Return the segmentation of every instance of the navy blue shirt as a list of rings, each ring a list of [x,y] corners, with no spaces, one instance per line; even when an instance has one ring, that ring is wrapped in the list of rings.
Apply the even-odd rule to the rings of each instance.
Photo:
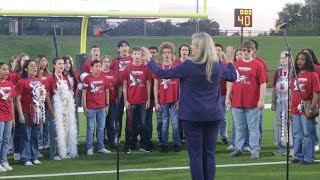
[[[168,69],[166,70],[159,67],[153,59],[148,63],[148,67],[154,74],[163,79],[180,78],[180,94],[179,101],[178,118],[179,120],[202,121],[215,121],[224,119],[224,116],[222,108],[220,90],[220,80],[223,79],[232,82],[236,81],[237,77],[236,71],[232,63],[228,63],[227,67],[221,63],[221,61],[214,63],[212,70],[212,78],[210,83],[206,77],[206,64],[197,64],[190,60],[184,62],[174,68]]]

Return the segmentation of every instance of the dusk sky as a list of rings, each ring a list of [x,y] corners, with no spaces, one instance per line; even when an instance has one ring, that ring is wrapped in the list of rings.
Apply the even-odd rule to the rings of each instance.
[[[80,10],[89,11],[87,10],[102,11],[111,10],[130,11],[175,12],[196,12],[196,4],[197,0],[135,0],[137,1],[129,0],[71,0],[67,1],[63,0],[18,0],[0,0],[0,9],[30,9],[39,10],[50,9],[71,10]],[[282,9],[286,3],[303,2],[305,0],[269,0],[265,1],[261,0],[207,0],[207,11],[209,18],[217,21],[220,25],[220,29],[226,30],[240,29],[234,27],[234,8],[244,8],[253,10],[253,25],[252,30],[262,30],[266,31],[271,28],[275,28],[275,22],[278,16],[277,13],[282,10]],[[199,0],[199,12],[203,12],[203,0]],[[182,21],[184,19],[173,19],[172,22]]]

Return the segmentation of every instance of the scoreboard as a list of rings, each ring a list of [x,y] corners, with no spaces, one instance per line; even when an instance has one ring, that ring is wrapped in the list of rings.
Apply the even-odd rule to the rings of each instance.
[[[234,26],[237,27],[252,27],[252,9],[235,9],[234,12]]]

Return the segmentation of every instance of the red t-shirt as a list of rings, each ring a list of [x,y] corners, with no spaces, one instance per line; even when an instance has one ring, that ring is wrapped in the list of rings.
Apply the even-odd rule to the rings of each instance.
[[[122,79],[127,81],[127,99],[130,104],[141,104],[146,103],[148,99],[146,85],[146,81],[150,82],[151,76],[149,70],[148,70],[146,65],[135,66],[131,64],[128,66],[132,73],[136,78],[139,83],[139,85],[137,85],[134,81],[127,68],[124,70],[123,74]]]
[[[30,116],[32,111],[33,112],[34,105],[33,100],[32,90],[33,90],[31,86],[33,84],[41,84],[41,80],[40,79],[36,77],[31,77],[33,78],[24,78],[20,79],[16,85],[15,89],[16,91],[16,96],[21,95],[21,100],[22,110],[24,113],[28,113]]]
[[[42,84],[46,84],[46,81],[48,77],[45,72],[42,72],[41,75],[41,77],[39,77],[42,83]]]
[[[320,91],[319,81],[318,74],[315,72],[307,72],[309,71],[302,73],[301,72],[297,74],[299,86],[301,91],[302,96],[304,101],[312,101],[313,95],[314,92],[319,93]],[[301,113],[297,108],[300,103],[301,103],[301,99],[298,90],[296,86],[296,81],[294,76],[293,76],[291,81],[290,88],[292,92],[290,107],[291,107],[292,114],[300,115],[305,113],[302,111]]]
[[[108,83],[109,91],[109,104],[115,103],[117,96],[116,98],[117,94],[116,92],[117,86],[117,73],[115,71],[111,70],[108,72],[101,72],[101,76],[102,74],[105,78],[106,76],[107,81],[109,84]]]
[[[20,73],[16,72],[11,72],[13,73],[9,73],[9,78],[8,79],[11,83],[12,81],[13,86],[14,84],[15,86],[20,78]]]
[[[226,86],[227,81],[226,81],[223,79],[222,78],[220,82],[221,90],[221,96],[226,96],[227,87]],[[227,63],[225,61],[221,61],[223,65],[224,63],[225,67],[227,67]]]
[[[102,75],[101,74],[97,77],[95,77],[91,74],[87,76],[86,76],[83,81],[83,90],[86,90],[86,107],[89,109],[99,109],[104,108],[106,107],[105,94],[105,90],[108,89],[108,82],[106,78]]]
[[[82,71],[83,74],[85,72],[90,74],[91,68],[91,66],[92,60],[88,60],[84,63]]]
[[[74,74],[76,77],[78,83],[82,82],[80,80],[80,73],[75,69],[73,69]]]
[[[236,69],[238,74],[238,78],[236,82],[234,82],[232,92],[232,107],[237,108],[256,108],[259,100],[260,92],[260,85],[264,83],[266,83],[265,71],[262,64],[261,63],[257,61],[245,62],[243,60],[239,60],[233,63]]]
[[[257,56],[256,56],[254,60],[256,60],[260,62],[263,66],[265,73],[266,78],[266,82],[269,82],[268,73],[268,69],[265,62],[261,57]]]
[[[111,65],[110,69],[116,72],[118,71],[118,68],[120,73],[120,80],[122,77],[123,72],[126,67],[123,62],[124,61],[120,61],[120,68],[119,68],[118,67],[118,60],[116,56],[112,61],[112,67]],[[127,65],[132,64],[133,60],[132,56],[128,55],[130,56],[124,57],[122,57],[122,58]]]
[[[316,64],[315,65],[316,72],[318,75],[320,81],[320,65]]]
[[[178,102],[179,96],[179,78],[171,79],[162,79],[154,75],[154,78],[158,80],[159,96],[160,105],[161,104],[175,103]],[[171,68],[170,65],[164,65],[159,62],[158,63],[159,67],[166,69],[174,68],[178,64],[172,64]],[[167,84],[167,88],[165,90],[165,83]]]
[[[0,118],[0,122],[11,121],[13,118],[12,104],[10,103],[10,99],[15,97],[15,92],[13,84],[9,81],[5,80],[4,82],[0,82]]]
[[[48,75],[45,86],[48,94],[49,92],[50,94],[50,96],[48,97],[52,98],[55,93],[54,91],[57,89],[58,78],[57,79],[56,75],[53,74],[49,76]],[[59,77],[62,80],[68,84],[70,90],[70,84],[67,78],[68,77],[66,77],[62,75],[63,76]]]

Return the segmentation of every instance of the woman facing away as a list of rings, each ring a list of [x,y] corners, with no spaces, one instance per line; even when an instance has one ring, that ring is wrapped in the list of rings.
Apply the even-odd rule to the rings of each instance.
[[[215,176],[215,151],[220,122],[224,117],[221,104],[220,85],[221,78],[233,82],[237,80],[237,73],[232,63],[228,62],[227,67],[219,62],[215,50],[215,45],[211,37],[205,33],[197,33],[192,36],[192,51],[193,59],[182,63],[175,68],[165,69],[158,67],[155,60],[150,59],[151,55],[147,48],[143,48],[144,52],[149,62],[147,67],[157,76],[163,79],[180,78],[180,94],[178,118],[182,123],[182,127],[184,130],[190,162],[191,175],[193,180],[213,180]]]

